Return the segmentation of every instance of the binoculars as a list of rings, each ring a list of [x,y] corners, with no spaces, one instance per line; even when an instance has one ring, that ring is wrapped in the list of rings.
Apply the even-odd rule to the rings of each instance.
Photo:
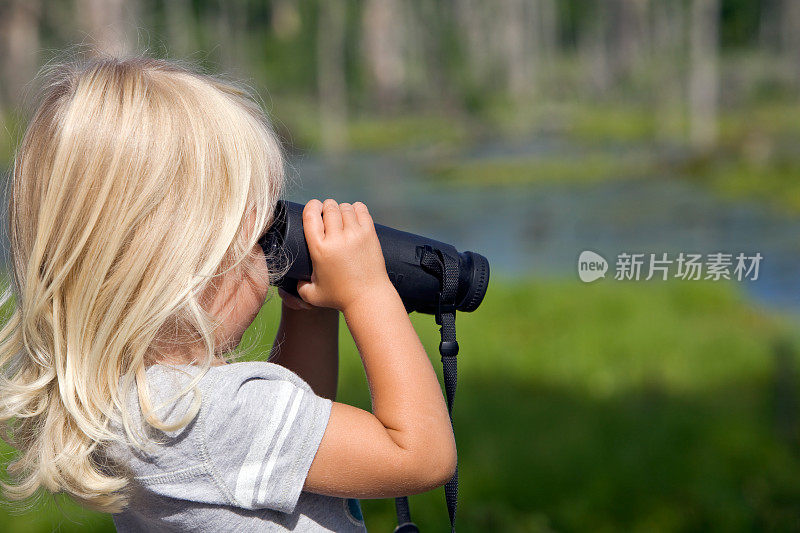
[[[376,232],[380,242],[389,278],[399,294],[408,312],[415,311],[428,314],[436,314],[441,311],[440,295],[442,290],[442,277],[423,266],[423,255],[433,252],[450,256],[449,264],[458,264],[456,297],[453,310],[473,312],[483,300],[489,283],[489,262],[484,256],[470,251],[458,252],[452,245],[375,223]],[[287,272],[273,284],[297,296],[297,280],[310,280],[313,267],[306,242],[302,222],[303,204],[279,200],[274,221],[270,229],[259,241],[273,270]]]

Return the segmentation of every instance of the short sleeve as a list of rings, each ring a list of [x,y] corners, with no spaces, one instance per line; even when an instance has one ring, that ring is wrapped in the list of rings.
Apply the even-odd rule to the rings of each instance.
[[[204,379],[209,387],[204,395],[200,418],[202,429],[201,453],[206,454],[213,475],[238,506],[247,509],[272,509],[288,513],[294,510],[305,482],[306,477],[328,423],[332,401],[316,395],[306,383],[291,371],[271,363],[239,363],[214,371]]]

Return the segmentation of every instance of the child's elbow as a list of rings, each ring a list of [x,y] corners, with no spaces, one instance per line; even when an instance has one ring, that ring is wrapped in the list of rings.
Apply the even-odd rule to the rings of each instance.
[[[427,447],[426,451],[418,458],[414,469],[415,473],[415,485],[417,485],[415,492],[425,492],[439,487],[445,484],[454,476],[457,466],[457,453],[455,441],[452,437],[443,442]]]
[[[445,484],[452,479],[456,472],[457,468],[457,454],[455,444],[453,441],[452,450],[448,452],[442,460],[437,464],[433,470],[434,477],[433,481],[434,483],[433,488],[441,486]]]

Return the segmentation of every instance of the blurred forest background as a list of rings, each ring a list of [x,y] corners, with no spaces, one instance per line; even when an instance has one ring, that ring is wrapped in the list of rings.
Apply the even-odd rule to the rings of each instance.
[[[291,199],[365,200],[378,221],[486,254],[492,265],[492,284],[482,308],[457,320],[461,353],[456,419],[462,488],[458,522],[460,531],[800,531],[800,387],[797,326],[800,303],[800,0],[0,0],[0,170],[10,168],[14,147],[24,129],[40,66],[84,53],[137,53],[181,59],[249,83],[261,96],[290,155]],[[761,252],[765,257],[760,280],[751,283],[578,281],[574,263],[583,249],[596,250],[612,262],[618,252]],[[44,498],[22,515],[10,505],[0,511],[0,529],[7,531],[111,531],[110,518],[83,511],[63,498]],[[369,408],[369,398],[356,350],[342,324],[341,400]],[[412,513],[425,532],[447,530],[442,490],[412,498]],[[277,325],[279,308],[272,299],[252,327],[246,343],[263,359]],[[361,502],[370,531],[391,531],[394,518],[391,500]],[[412,318],[437,368],[437,330],[430,316]]]
[[[191,60],[214,72],[221,71],[246,80],[266,95],[272,112],[286,130],[286,141],[293,147],[337,151],[387,147],[429,140],[459,142],[504,131],[508,135],[554,130],[619,140],[634,137],[687,146],[704,152],[721,147],[742,150],[749,161],[769,159],[777,149],[768,124],[752,123],[741,115],[760,105],[758,117],[777,128],[796,123],[793,107],[800,93],[800,4],[791,0],[504,0],[485,2],[477,0],[334,0],[327,2],[308,0],[3,0],[0,27],[2,57],[1,114],[11,121],[39,67],[80,43],[113,55],[145,50],[150,54]],[[10,147],[6,139],[3,156],[7,161]]]

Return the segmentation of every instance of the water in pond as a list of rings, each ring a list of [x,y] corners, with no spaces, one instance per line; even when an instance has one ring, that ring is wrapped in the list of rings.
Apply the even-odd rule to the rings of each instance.
[[[759,252],[764,256],[758,281],[742,283],[755,300],[773,306],[800,311],[800,216],[781,214],[756,203],[723,200],[689,183],[665,177],[586,184],[543,184],[509,187],[480,186],[454,187],[438,183],[405,156],[386,154],[357,154],[335,159],[307,155],[293,158],[288,198],[297,202],[332,197],[340,201],[365,201],[377,222],[451,243],[461,250],[471,250],[484,254],[490,261],[493,274],[506,277],[566,277],[577,280],[576,263],[581,251],[588,249],[601,253],[612,264],[620,252],[669,253]],[[472,157],[516,156],[514,147],[486,145]],[[542,146],[543,151],[559,150],[558,146]],[[6,257],[7,245],[4,239],[0,251]],[[537,149],[524,146],[525,154]]]
[[[614,261],[619,253],[697,253],[762,253],[763,259],[757,281],[741,282],[757,301],[778,307],[800,310],[800,217],[781,214],[756,203],[724,200],[691,184],[666,177],[587,184],[543,184],[509,187],[447,187],[432,180],[405,157],[386,155],[353,155],[334,160],[306,155],[293,160],[294,183],[289,190],[290,199],[303,202],[311,198],[333,197],[339,201],[365,201],[378,222],[454,244],[458,249],[478,251],[489,258],[494,274],[508,276],[570,277],[577,280],[576,262],[581,251],[588,249],[601,253],[611,264],[609,277],[613,277]]]

